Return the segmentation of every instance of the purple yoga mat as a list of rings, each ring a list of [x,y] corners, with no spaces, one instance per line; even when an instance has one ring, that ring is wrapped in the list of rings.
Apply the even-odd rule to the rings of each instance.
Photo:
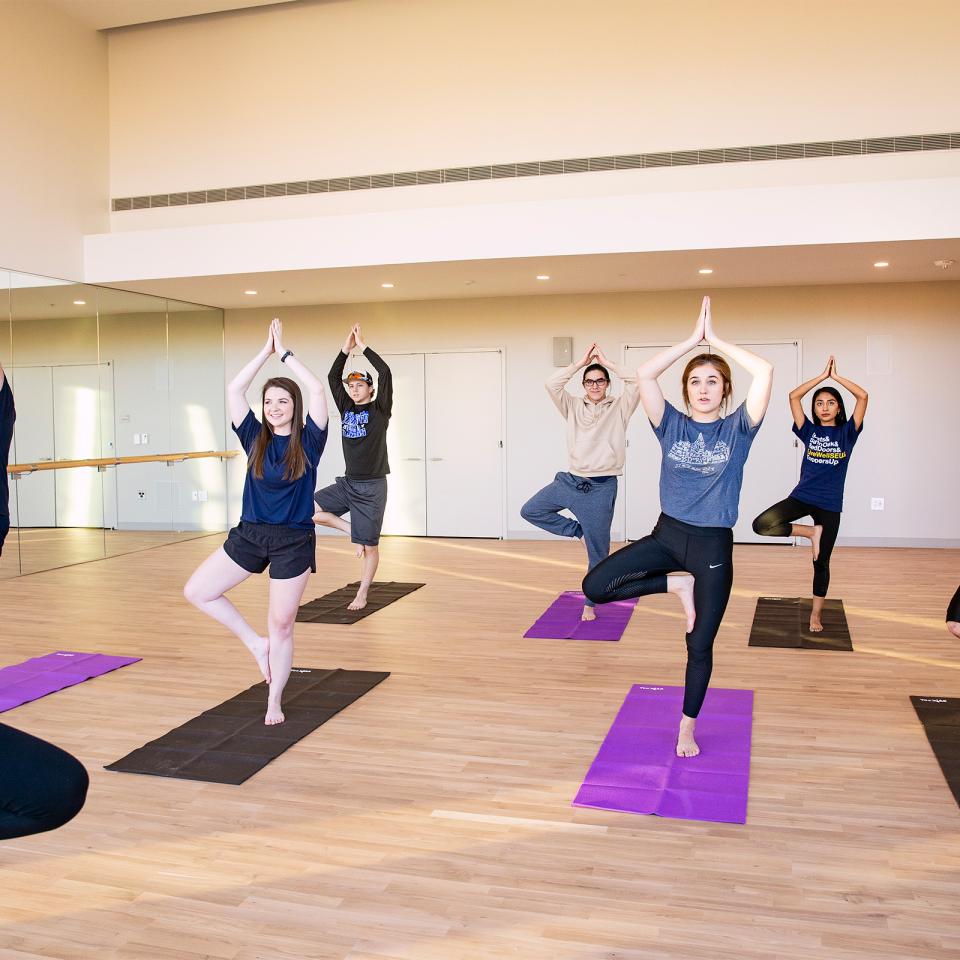
[[[569,591],[561,594],[523,636],[527,638],[542,638],[616,641],[620,639],[637,603],[636,598],[596,606],[597,618],[592,621],[582,621],[581,616],[585,598],[581,592]]]
[[[0,713],[116,669],[140,661],[140,657],[127,657],[77,652],[60,651],[0,669]]]
[[[702,753],[695,758],[679,758],[675,753],[677,727],[682,710],[683,687],[634,685],[627,695],[572,805],[618,811],[714,822],[745,823],[748,797],[753,690],[709,688],[697,723],[696,739]]]

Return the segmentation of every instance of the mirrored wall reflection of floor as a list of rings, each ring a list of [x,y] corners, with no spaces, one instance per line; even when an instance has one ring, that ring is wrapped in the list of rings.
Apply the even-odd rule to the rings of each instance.
[[[218,531],[132,531],[104,530],[97,528],[22,528],[10,532],[0,566],[0,579],[121,555],[208,536]],[[17,549],[19,548],[19,570],[17,563]]]

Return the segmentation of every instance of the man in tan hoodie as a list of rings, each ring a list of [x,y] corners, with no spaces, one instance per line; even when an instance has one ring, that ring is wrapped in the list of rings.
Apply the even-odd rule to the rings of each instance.
[[[625,457],[627,425],[640,400],[639,382],[635,371],[628,371],[605,358],[597,343],[592,343],[580,361],[555,372],[546,382],[547,393],[567,422],[568,472],[557,472],[554,481],[535,494],[522,508],[521,517],[539,528],[559,536],[582,538],[588,553],[588,567],[592,568],[609,555],[611,527],[618,486],[617,476],[622,475]],[[582,380],[585,395],[577,398],[566,391],[566,386],[579,370],[584,370]],[[609,369],[624,381],[622,395],[614,397],[608,395],[610,383]],[[595,619],[594,603],[586,600],[583,612],[583,620]],[[563,508],[574,514],[574,519],[561,515]]]

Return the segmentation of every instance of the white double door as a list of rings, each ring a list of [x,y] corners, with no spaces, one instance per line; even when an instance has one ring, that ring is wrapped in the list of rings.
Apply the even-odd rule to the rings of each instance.
[[[768,343],[743,342],[742,346],[774,364],[774,380],[769,408],[745,466],[738,521],[733,531],[736,542],[790,542],[789,538],[758,537],[752,530],[752,519],[763,510],[788,496],[798,480],[801,450],[791,430],[793,421],[787,396],[799,381],[799,348],[796,342]],[[660,512],[659,493],[660,447],[641,406],[629,425],[625,475],[626,533],[629,540],[640,539],[650,533]],[[659,380],[665,398],[684,413],[680,381],[683,369],[690,358],[706,350],[701,346],[678,360]],[[624,366],[635,368],[668,345],[627,346]],[[734,388],[733,410],[743,401],[752,377],[739,365],[731,363]]]
[[[393,382],[393,411],[387,435],[390,472],[383,533],[389,535],[494,538],[503,537],[504,473],[503,425],[503,354],[499,349],[455,352],[383,354],[391,369]],[[317,472],[321,487],[344,470],[340,450],[326,453]]]
[[[14,455],[19,464],[110,457],[114,455],[112,369],[109,364],[17,367],[11,371],[17,406]],[[115,477],[113,473],[100,473],[94,466],[68,469],[43,471],[19,476],[11,493],[11,519],[14,525],[25,527],[93,527],[114,526],[116,521]]]

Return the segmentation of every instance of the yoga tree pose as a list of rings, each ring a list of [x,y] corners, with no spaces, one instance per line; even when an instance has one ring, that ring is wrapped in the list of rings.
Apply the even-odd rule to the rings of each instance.
[[[787,498],[766,509],[753,522],[754,532],[762,536],[789,536],[806,538],[811,542],[814,572],[812,609],[809,624],[810,631],[817,633],[823,630],[821,616],[830,580],[830,559],[840,525],[844,487],[849,459],[861,432],[868,401],[867,390],[837,374],[835,358],[831,355],[823,372],[818,376],[800,385],[789,394],[789,401],[794,420],[793,431],[805,447],[799,482]],[[851,420],[847,420],[842,396],[833,386],[821,387],[814,392],[811,407],[812,421],[804,416],[801,400],[811,390],[829,378],[849,390],[857,400]],[[804,516],[811,516],[813,525],[795,523]]]
[[[195,571],[184,588],[185,598],[233,632],[250,649],[269,688],[265,724],[283,723],[281,697],[292,667],[294,622],[310,572],[316,572],[312,495],[316,484],[316,469],[326,442],[328,417],[326,394],[322,382],[283,345],[281,322],[274,318],[264,348],[228,383],[227,396],[233,427],[248,457],[240,523],[229,532],[226,542]],[[267,636],[259,635],[224,594],[253,574],[262,572],[269,566],[270,585]],[[309,398],[305,419],[300,387],[288,377],[272,377],[265,382],[261,395],[262,414],[259,422],[244,396],[257,373],[274,352],[304,385]]]
[[[557,472],[553,481],[531,497],[521,509],[521,517],[539,528],[559,536],[582,539],[587,551],[589,570],[609,555],[612,518],[617,495],[618,479],[624,468],[627,425],[641,398],[635,371],[628,371],[606,358],[598,345],[593,342],[580,361],[557,371],[546,382],[547,392],[566,422],[569,472]],[[566,391],[565,386],[581,368],[584,397],[574,397]],[[621,396],[609,397],[610,369],[624,381],[624,388]],[[587,599],[582,614],[584,620],[595,620],[594,601]],[[573,513],[574,519],[561,515],[563,508]]]
[[[737,519],[744,464],[769,403],[773,370],[770,362],[718,337],[712,325],[710,298],[705,296],[695,328],[686,340],[655,355],[637,370],[641,401],[661,446],[660,502],[662,512],[652,534],[617,551],[589,572],[583,583],[584,594],[597,603],[667,592],[677,594],[686,615],[687,662],[684,700],[676,747],[677,756],[692,757],[701,752],[694,735],[696,721],[706,693],[712,669],[712,649],[732,588],[733,527]],[[686,364],[681,381],[687,415],[667,403],[657,380],[673,363],[705,339],[711,347],[725,352],[753,376],[745,402],[725,416],[733,395],[730,367],[724,358],[711,352],[697,355]]]
[[[315,523],[338,529],[350,535],[361,561],[361,576],[357,595],[347,609],[358,610],[366,607],[369,589],[379,564],[379,543],[386,504],[389,468],[386,434],[392,412],[393,391],[391,369],[363,340],[361,329],[358,323],[350,331],[329,372],[328,379],[334,399],[342,418],[342,441],[346,476],[336,478],[334,483],[316,492],[314,498],[317,509],[313,519]],[[353,370],[344,377],[347,360],[355,347],[363,354],[377,373],[376,389],[369,371]],[[342,519],[348,511],[350,521]]]

